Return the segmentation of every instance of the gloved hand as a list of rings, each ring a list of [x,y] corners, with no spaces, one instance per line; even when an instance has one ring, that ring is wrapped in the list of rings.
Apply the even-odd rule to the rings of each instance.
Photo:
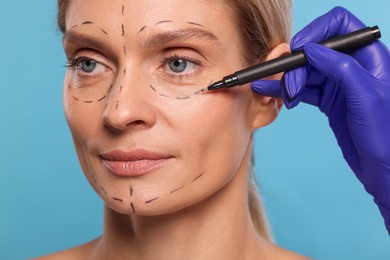
[[[336,137],[345,159],[365,188],[373,197],[380,210],[385,222],[386,227],[390,235],[390,53],[386,46],[379,41],[346,55],[324,47],[315,43],[360,29],[366,26],[345,8],[337,7],[315,20],[294,36],[291,42],[291,50],[303,48],[308,60],[307,66],[286,72],[281,81],[261,80],[252,83],[252,90],[261,94],[282,97],[287,108],[294,108],[300,101],[317,106],[328,117],[329,123]]]

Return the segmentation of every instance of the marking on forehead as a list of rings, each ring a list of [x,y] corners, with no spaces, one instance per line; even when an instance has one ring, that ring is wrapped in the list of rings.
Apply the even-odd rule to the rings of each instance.
[[[93,22],[89,21],[85,21],[81,24],[85,25],[89,24],[93,24]]]
[[[196,25],[194,26],[204,27],[202,28],[206,27],[201,24],[193,22],[188,21],[187,24]]]
[[[141,27],[139,31],[136,33],[138,34],[145,30],[147,28],[146,24],[145,26]]]
[[[174,21],[171,20],[164,20],[160,21],[154,24],[157,25],[164,23],[170,23]]]
[[[155,197],[155,198],[145,201],[145,204],[148,204],[154,201],[155,201],[161,197]]]

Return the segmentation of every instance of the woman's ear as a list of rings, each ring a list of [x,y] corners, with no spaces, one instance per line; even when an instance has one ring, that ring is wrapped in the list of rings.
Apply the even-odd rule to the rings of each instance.
[[[277,98],[265,96],[258,94],[251,90],[252,99],[251,103],[252,117],[252,128],[259,128],[267,125],[271,123],[277,116],[282,107],[283,103],[282,98]],[[274,48],[268,55],[266,59],[267,61],[290,53],[290,49],[288,43],[281,43]],[[270,80],[278,80],[282,78],[283,73],[279,73],[266,78]]]

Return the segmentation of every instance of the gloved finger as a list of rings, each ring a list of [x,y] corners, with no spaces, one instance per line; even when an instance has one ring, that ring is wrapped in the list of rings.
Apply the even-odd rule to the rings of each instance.
[[[306,67],[301,67],[290,71],[288,71],[283,75],[282,80],[282,96],[285,106],[289,109],[290,109],[298,105],[301,100],[301,96],[300,95],[302,92],[306,84],[307,75],[306,71]]]
[[[262,95],[278,98],[282,98],[281,89],[281,84],[280,80],[259,80],[252,82],[251,86],[253,91]],[[301,101],[308,104],[319,107],[320,102],[322,93],[320,89],[316,88],[306,87],[308,88],[304,88],[301,94]]]
[[[282,97],[281,96],[281,85],[280,80],[258,80],[251,83],[251,87],[253,91],[262,95],[267,96],[278,98]]]
[[[327,13],[319,17],[313,21],[305,27],[294,36],[291,41],[290,46],[292,50],[301,49],[306,43],[311,42],[318,43],[327,39],[335,37],[335,36],[345,34],[366,27],[363,22],[362,22],[350,12],[344,8],[340,7],[335,7]]]
[[[309,43],[304,46],[304,51],[308,61],[314,68],[328,78],[338,83],[338,84],[346,97],[346,103],[352,105],[357,105],[365,99],[363,97],[369,94],[372,96],[374,89],[370,89],[370,82],[377,79],[370,74],[355,60],[350,56],[333,50],[318,44],[313,43]],[[363,85],[362,82],[366,82]]]

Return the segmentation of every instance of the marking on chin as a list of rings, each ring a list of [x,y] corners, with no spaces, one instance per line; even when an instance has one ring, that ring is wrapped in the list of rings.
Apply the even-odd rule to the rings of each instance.
[[[196,181],[204,175],[204,172],[194,178],[192,181],[193,182],[195,182]]]
[[[131,201],[130,205],[133,212],[134,213],[136,213],[135,207],[133,203]]]

